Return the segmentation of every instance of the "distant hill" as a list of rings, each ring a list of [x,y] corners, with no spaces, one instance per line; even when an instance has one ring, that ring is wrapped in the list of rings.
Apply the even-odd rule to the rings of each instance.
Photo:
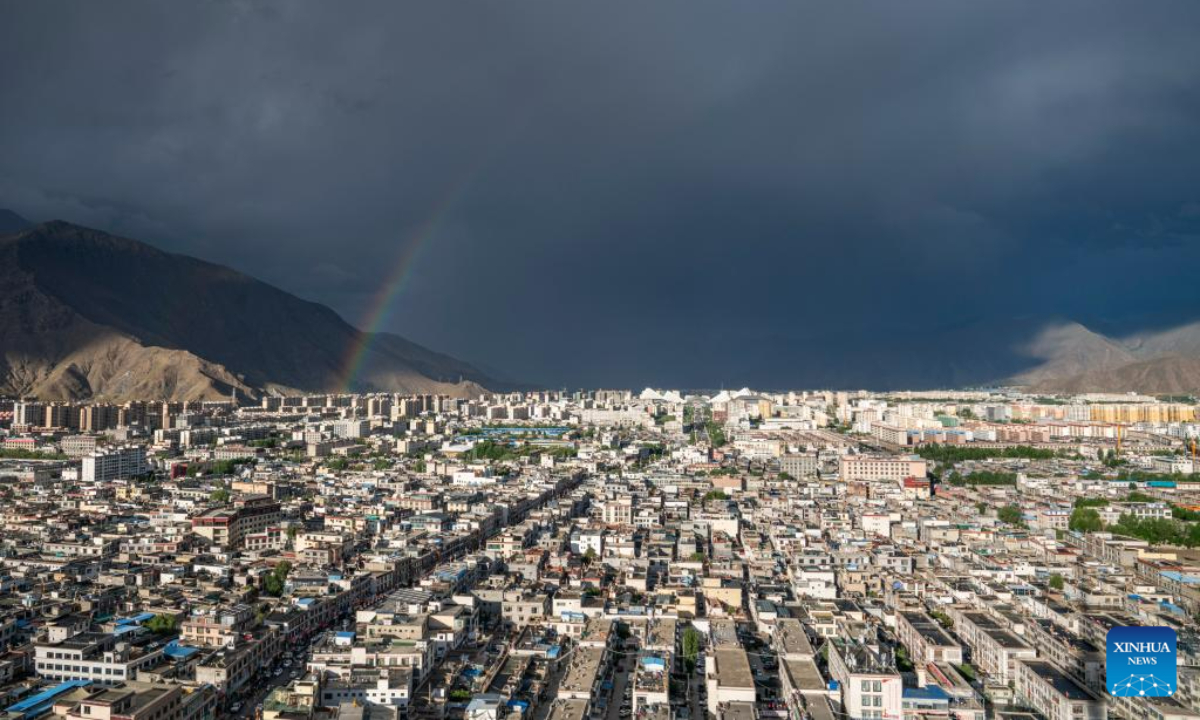
[[[1027,348],[1029,354],[1042,362],[1010,379],[1013,383],[1044,392],[1137,392],[1149,394],[1184,394],[1200,392],[1200,323],[1160,332],[1138,334],[1124,339],[1109,338],[1094,332],[1077,323],[1065,323],[1046,327]]]
[[[8,235],[26,229],[32,225],[29,221],[13,212],[12,211],[0,208],[0,235]]]
[[[234,388],[245,397],[284,391],[341,392],[347,354],[368,342],[353,390],[472,395],[495,383],[484,373],[466,363],[387,333],[368,337],[327,307],[300,298],[226,267],[156,249],[148,244],[59,221],[30,226],[13,213],[0,213],[0,228],[16,228],[0,239],[0,393],[52,399],[207,398],[227,397]]]
[[[325,306],[305,300],[229,268],[161,250],[145,243],[58,221],[34,225],[14,213],[0,210],[0,394],[40,397],[44,399],[219,398],[234,392],[252,398],[267,393],[344,391],[347,356],[366,344],[350,390],[467,395],[513,387],[474,366],[389,333],[365,335]],[[1121,338],[1108,337],[1069,319],[1009,318],[934,329],[922,327],[918,318],[892,328],[889,335],[861,335],[848,328],[846,336],[814,342],[812,351],[793,357],[771,352],[769,347],[713,358],[712,362],[748,362],[750,374],[794,378],[795,387],[896,389],[945,388],[998,384],[1023,386],[1037,392],[1139,392],[1153,394],[1200,394],[1200,323]],[[733,352],[716,345],[713,352]]]

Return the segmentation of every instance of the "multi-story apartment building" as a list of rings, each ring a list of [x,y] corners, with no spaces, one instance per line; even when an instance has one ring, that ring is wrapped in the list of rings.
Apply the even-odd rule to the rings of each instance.
[[[1015,634],[1002,626],[989,614],[977,611],[951,611],[950,615],[954,621],[956,633],[972,650],[972,659],[975,666],[1000,684],[1007,684],[1011,682],[1017,659],[1034,659],[1038,652]]]
[[[208,683],[223,693],[228,694],[236,692],[252,678],[263,667],[274,661],[283,648],[282,636],[272,627],[258,629],[251,635],[244,635],[235,647],[223,647],[207,657],[195,668],[195,680],[200,683]]]
[[[957,665],[963,662],[963,648],[932,618],[927,613],[916,611],[899,611],[895,614],[897,638],[910,650],[912,663],[920,666],[930,663],[949,663]]]
[[[902,680],[896,669],[868,646],[846,642],[839,638],[835,638],[829,643],[828,664],[830,676],[838,682],[841,693],[842,712],[853,720],[879,720],[883,718],[899,717],[902,712]]]
[[[926,478],[927,468],[926,461],[916,456],[862,455],[845,455],[840,458],[839,463],[840,480],[846,481],[865,480],[883,480],[898,481],[907,478]]]
[[[53,681],[84,680],[102,684],[113,684],[137,679],[139,669],[152,667],[158,663],[163,653],[163,648],[142,648],[120,640],[117,636],[110,633],[86,632],[55,642],[40,643],[35,645],[35,671],[39,677]]]
[[[217,694],[210,688],[192,688],[176,685],[127,681],[117,687],[105,687],[92,692],[64,715],[67,720],[197,720],[214,717],[217,709]]]
[[[215,508],[192,518],[192,530],[222,548],[239,548],[244,545],[246,537],[267,532],[268,528],[278,526],[281,516],[280,504],[268,496],[258,495],[241,497],[235,503],[233,508]]]
[[[1013,681],[1014,700],[1040,713],[1048,720],[1107,720],[1107,711],[1104,700],[1064,673],[1049,661],[1032,659],[1016,660]]]
[[[60,442],[60,447],[63,453],[71,457],[83,457],[95,453],[97,446],[97,441],[94,436],[86,435],[72,435],[63,438]]]
[[[82,482],[90,483],[105,482],[133,477],[145,474],[149,469],[146,459],[146,449],[141,446],[127,446],[95,452],[83,457],[80,478]]]
[[[803,478],[816,476],[819,472],[820,464],[817,453],[797,453],[795,454],[786,454],[780,458],[781,471],[790,475],[795,478]]]

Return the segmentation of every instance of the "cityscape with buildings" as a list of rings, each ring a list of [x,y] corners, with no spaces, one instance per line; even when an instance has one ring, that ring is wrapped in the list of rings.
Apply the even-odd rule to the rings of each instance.
[[[900,2],[672,0],[432,0],[0,0],[0,720],[1200,720],[1200,0],[904,0]]]
[[[1200,720],[1200,457],[1200,407],[1195,398],[1104,394],[1037,396],[1007,391],[839,392],[646,391],[511,392],[473,397],[330,394],[187,402],[66,403],[7,400],[0,408],[0,717],[131,720],[216,718],[478,720]],[[1105,635],[1112,626],[1172,627],[1178,635],[1178,686],[1169,697],[1118,697],[1105,690]]]

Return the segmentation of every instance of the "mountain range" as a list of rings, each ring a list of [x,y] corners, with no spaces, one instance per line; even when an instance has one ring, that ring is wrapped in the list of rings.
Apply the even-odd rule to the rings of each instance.
[[[10,211],[0,210],[0,395],[36,397],[47,400],[213,399],[236,393],[245,398],[300,392],[385,391],[466,396],[513,387],[477,367],[389,333],[363,333],[326,306],[298,297],[229,268],[67,222],[30,223]],[[1200,323],[1112,338],[1067,319],[1010,318],[934,330],[897,327],[895,337],[823,342],[790,363],[798,386],[887,389],[1009,385],[1044,393],[1127,392],[1174,394],[1200,393]],[[765,363],[785,361],[770,353],[760,353]]]
[[[300,298],[234,270],[191,257],[165,252],[142,242],[59,221],[32,225],[9,211],[0,211],[0,394],[35,397],[46,400],[207,399],[224,398],[236,391],[243,399],[288,392],[388,391],[469,396],[502,385],[474,366],[389,333],[367,334],[347,323],[330,308]]]
[[[1075,322],[1063,322],[1044,327],[1026,347],[1029,356],[1039,362],[1033,367],[1010,378],[1010,382],[1036,391],[1068,393],[1099,392],[1137,392],[1160,395],[1191,394],[1200,391],[1200,323],[1192,323],[1168,330],[1140,333],[1124,338],[1107,337]]]

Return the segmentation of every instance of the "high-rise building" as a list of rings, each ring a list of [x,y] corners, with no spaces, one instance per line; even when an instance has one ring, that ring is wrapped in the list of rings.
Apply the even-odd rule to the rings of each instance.
[[[145,447],[139,446],[128,446],[91,453],[82,459],[81,480],[85,482],[103,482],[134,477],[148,472]]]

